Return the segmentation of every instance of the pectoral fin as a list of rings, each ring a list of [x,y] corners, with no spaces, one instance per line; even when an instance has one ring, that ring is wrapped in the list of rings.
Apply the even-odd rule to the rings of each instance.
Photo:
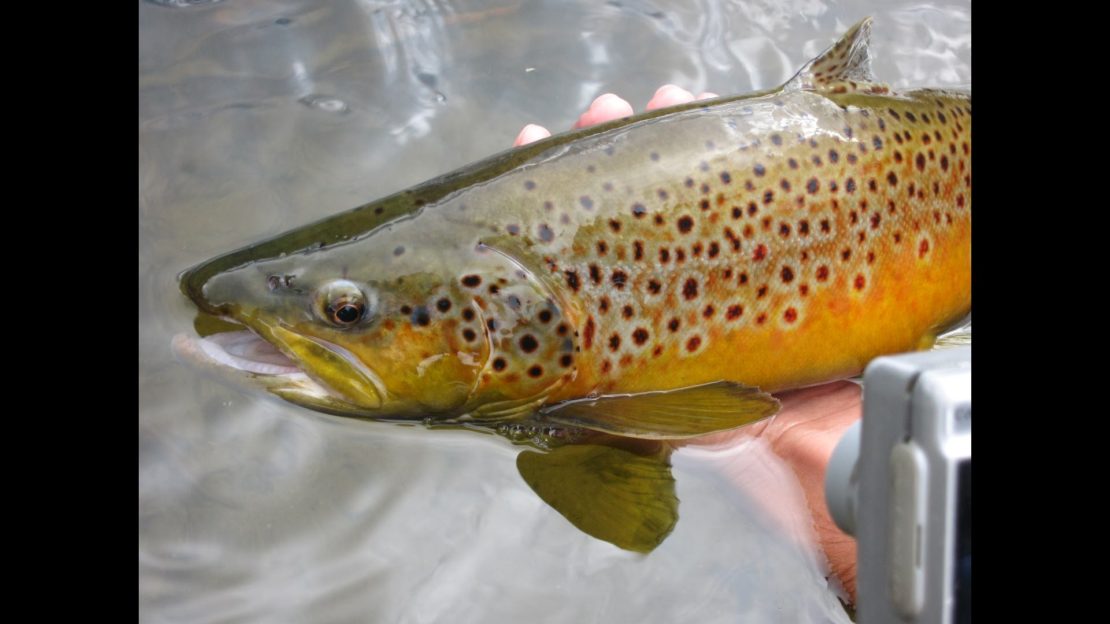
[[[579,427],[626,437],[649,439],[684,439],[735,428],[754,422],[777,413],[781,404],[773,397],[759,389],[732,382],[724,381],[676,390],[625,395],[615,395],[566,402],[540,410],[543,418],[554,423]]]
[[[660,448],[654,453],[643,455],[618,448],[600,445],[567,445],[545,453],[526,451],[517,456],[517,467],[525,481],[542,499],[583,532],[627,550],[648,553],[658,546],[672,531],[677,521],[678,501],[669,462],[669,449]]]

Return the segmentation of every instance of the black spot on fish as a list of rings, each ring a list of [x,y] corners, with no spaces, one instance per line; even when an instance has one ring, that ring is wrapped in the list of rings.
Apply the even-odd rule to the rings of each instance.
[[[427,307],[423,306],[418,306],[413,310],[411,318],[413,323],[419,326],[426,326],[430,324],[430,316]]]
[[[601,280],[601,276],[600,269],[597,264],[590,264],[589,267],[589,272],[591,280],[594,284],[599,284]]]
[[[570,270],[566,270],[565,274],[568,285],[572,290],[577,292],[580,287],[580,282],[576,271]]]
[[[445,313],[449,311],[451,307],[451,301],[446,298],[440,298],[436,303],[436,307],[441,313]]]
[[[698,293],[698,282],[693,278],[688,278],[683,287],[683,295],[686,300],[691,300],[697,297]]]

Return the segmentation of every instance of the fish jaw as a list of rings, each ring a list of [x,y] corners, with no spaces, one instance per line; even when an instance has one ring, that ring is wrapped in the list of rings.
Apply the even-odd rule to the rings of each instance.
[[[177,356],[195,367],[212,373],[237,385],[244,385],[261,389],[292,403],[327,413],[346,416],[367,417],[365,410],[341,397],[317,382],[292,361],[254,333],[246,329],[233,332],[224,332],[207,337],[197,337],[182,333],[174,336],[171,347]]]

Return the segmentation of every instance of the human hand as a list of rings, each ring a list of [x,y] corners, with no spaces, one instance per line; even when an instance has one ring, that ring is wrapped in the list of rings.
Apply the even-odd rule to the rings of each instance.
[[[633,115],[635,111],[628,102],[611,93],[607,93],[600,96],[593,101],[587,111],[582,114],[574,125],[574,129],[582,128]],[[685,103],[698,99],[706,99],[718,97],[716,93],[704,92],[695,98],[690,92],[677,86],[668,84],[659,88],[646,106],[646,111]],[[522,129],[513,144],[514,147],[524,145],[551,136],[550,132],[544,127],[529,123]]]
[[[767,443],[773,452],[788,464],[800,484],[813,519],[818,541],[828,559],[831,570],[841,582],[854,603],[856,595],[856,541],[837,527],[828,510],[825,497],[825,472],[835,446],[845,432],[862,415],[862,391],[858,384],[842,381],[778,394],[783,408],[773,418],[739,429],[697,439],[693,443],[699,446],[738,445],[757,437]],[[596,98],[575,124],[573,128],[581,128],[633,115],[635,111],[628,102],[608,92]],[[716,97],[714,93],[703,93],[696,97],[690,92],[673,85],[665,85],[657,90],[645,109],[650,110]],[[528,124],[520,131],[513,145],[520,146],[548,137],[552,134],[540,125]],[[752,492],[764,495],[772,513],[778,512],[772,493]]]

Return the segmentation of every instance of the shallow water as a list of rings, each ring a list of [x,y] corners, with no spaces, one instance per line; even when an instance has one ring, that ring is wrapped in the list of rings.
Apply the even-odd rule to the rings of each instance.
[[[681,517],[674,534],[647,558],[582,535],[532,493],[515,472],[515,448],[495,437],[351,421],[324,416],[228,387],[173,360],[171,336],[192,326],[192,308],[176,290],[176,273],[218,253],[376,198],[502,150],[528,121],[566,129],[595,96],[614,90],[641,109],[657,86],[670,81],[693,91],[744,92],[781,83],[862,15],[874,15],[875,74],[896,86],[970,86],[970,4],[826,3],[816,0],[721,2],[525,2],[521,0],[315,3],[274,0],[140,2],[140,257],[139,571],[140,617],[145,622],[362,621],[372,622],[627,621],[848,621],[825,580],[798,485],[761,445],[681,449],[674,458]],[[775,514],[750,493],[760,488],[781,493]]]

